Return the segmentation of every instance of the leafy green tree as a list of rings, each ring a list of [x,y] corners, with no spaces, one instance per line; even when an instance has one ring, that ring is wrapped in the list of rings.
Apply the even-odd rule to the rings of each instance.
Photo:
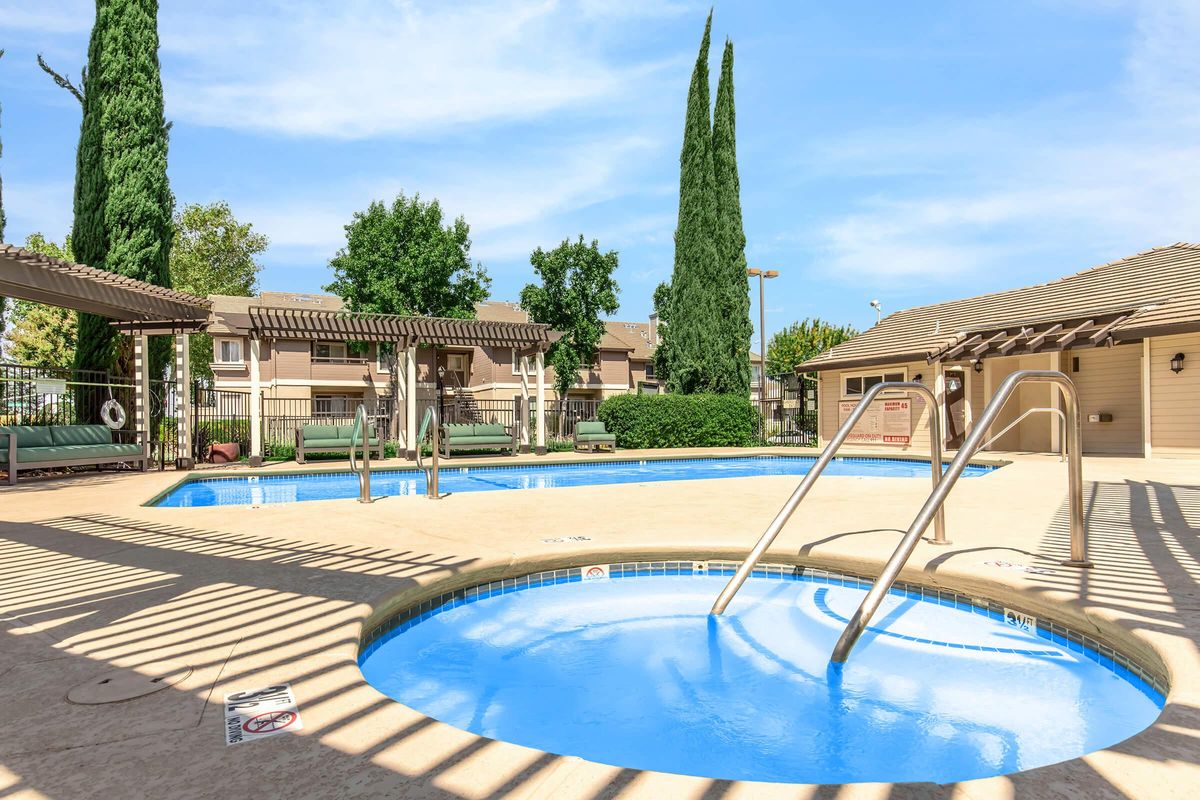
[[[768,375],[776,375],[792,372],[794,367],[847,340],[858,334],[857,330],[848,325],[835,325],[817,318],[807,318],[796,322],[777,332],[770,338],[766,355]]]
[[[675,237],[674,265],[671,283],[671,349],[668,387],[670,391],[686,393],[729,391],[721,367],[725,360],[720,343],[721,258],[716,239],[717,207],[710,119],[708,56],[712,16],[710,12],[693,72],[688,95],[686,119],[680,158],[680,188],[678,221]]]
[[[554,388],[561,402],[565,402],[569,390],[577,381],[580,368],[595,362],[605,327],[601,315],[617,312],[619,288],[613,276],[618,264],[617,251],[600,252],[597,239],[588,245],[581,234],[577,241],[565,240],[549,253],[538,247],[529,258],[541,284],[527,284],[520,293],[520,304],[535,322],[547,324],[564,335],[551,346],[547,357],[555,372]]]
[[[158,57],[157,0],[97,0],[82,91],[83,112],[77,158],[72,241],[79,262],[159,285],[170,286],[169,259],[173,199],[167,178],[168,126],[163,115],[163,96]],[[111,370],[117,369],[119,339],[104,317],[80,313],[76,368]],[[162,374],[169,357],[170,341],[156,336],[150,352],[152,374]]]
[[[254,258],[265,251],[270,243],[268,237],[253,230],[252,224],[239,222],[226,202],[217,202],[206,205],[188,204],[175,214],[173,222],[174,234],[170,257],[171,284],[174,288],[202,297],[212,294],[250,296],[256,292],[258,275],[262,268]],[[196,378],[211,379],[212,340],[207,334],[192,335],[191,349],[191,373]]]
[[[653,294],[653,310],[658,319],[658,342],[653,355],[656,379],[661,383],[669,384],[672,361],[671,329],[669,324],[671,311],[671,284],[662,281],[656,288]]]
[[[77,315],[73,310],[17,299],[13,304],[8,335],[8,355],[14,362],[44,368],[71,368],[75,358],[77,327]],[[24,249],[68,261],[73,259],[69,234],[61,246],[48,240],[40,233],[32,233],[24,242]]]
[[[422,202],[418,194],[409,199],[401,192],[390,206],[373,201],[365,212],[356,212],[346,229],[347,243],[330,262],[336,279],[324,288],[344,298],[352,310],[364,312],[466,318],[474,317],[474,304],[488,298],[490,280],[482,266],[471,262],[469,228],[462,216],[445,226],[438,201]]]
[[[750,392],[751,372],[749,355],[753,329],[750,313],[749,283],[745,253],[746,237],[744,231],[740,197],[740,185],[736,154],[736,134],[733,71],[733,43],[726,39],[715,105],[713,129],[713,155],[717,208],[717,223],[716,232],[720,263],[720,331],[722,338],[720,356],[722,360],[720,390],[746,396]]]

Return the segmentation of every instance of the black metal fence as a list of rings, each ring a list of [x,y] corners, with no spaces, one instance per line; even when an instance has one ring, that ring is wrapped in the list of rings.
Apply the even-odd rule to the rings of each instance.
[[[123,430],[134,430],[135,388],[128,379],[112,377],[109,372],[37,367],[4,363],[0,367],[0,425],[69,425],[102,423],[101,409],[108,400],[115,400],[127,414]]]
[[[211,446],[218,444],[238,444],[242,456],[250,454],[250,392],[219,390],[206,387],[198,380],[191,385],[192,421],[192,457],[197,461],[209,460]]]
[[[806,376],[787,375],[787,376],[768,377],[758,404],[762,419],[761,439],[765,444],[813,447],[818,445],[817,424],[818,419],[816,381]]]
[[[294,450],[297,430],[304,425],[315,424],[352,425],[360,402],[365,404],[370,421],[390,441],[395,439],[395,433],[390,430],[394,403],[391,397],[379,397],[362,399],[336,397],[332,398],[263,398],[262,424],[264,453],[269,457],[289,457]]]

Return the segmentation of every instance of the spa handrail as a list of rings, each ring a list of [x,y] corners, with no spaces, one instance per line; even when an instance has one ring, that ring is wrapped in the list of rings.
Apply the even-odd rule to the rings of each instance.
[[[1067,418],[1060,408],[1049,407],[1038,407],[1027,410],[997,433],[981,444],[978,449],[983,450],[1016,426],[1027,417],[1035,413],[1054,413],[1060,418],[1061,426],[1061,432],[1059,444],[1060,461],[1066,461],[1066,451],[1065,446]]]
[[[745,560],[717,598],[710,612],[714,615],[721,615],[766,551],[840,448],[854,427],[869,408],[873,400],[882,393],[896,391],[915,392],[922,395],[930,411],[929,420],[932,480],[935,488],[939,485],[942,473],[941,436],[940,417],[937,399],[928,387],[918,382],[883,382],[870,387],[842,425],[773,520]],[[946,537],[943,513],[939,507],[936,517],[934,544],[950,544]]]
[[[440,421],[436,402],[426,410],[419,428],[415,446],[416,459],[418,468],[425,472],[427,488],[426,495],[428,499],[441,499],[438,487],[439,471],[439,429]],[[431,438],[432,452],[430,466],[426,467],[423,462],[422,446],[428,433]]]
[[[1021,370],[1011,374],[1001,385],[950,464],[942,479],[929,496],[891,557],[846,626],[834,648],[831,663],[843,664],[915,548],[918,540],[935,516],[939,514],[946,499],[1005,404],[1019,385],[1025,382],[1052,383],[1058,387],[1063,396],[1067,419],[1068,491],[1069,503],[1070,559],[1062,565],[1084,568],[1093,566],[1087,559],[1085,526],[1083,517],[1081,440],[1077,391],[1069,377],[1062,372],[1050,370]]]
[[[367,420],[367,412],[364,404],[359,404],[351,434],[349,453],[350,470],[359,475],[360,495],[358,499],[360,503],[372,503],[370,480],[370,430]],[[363,447],[363,457],[360,469],[355,458],[357,446],[361,440]]]

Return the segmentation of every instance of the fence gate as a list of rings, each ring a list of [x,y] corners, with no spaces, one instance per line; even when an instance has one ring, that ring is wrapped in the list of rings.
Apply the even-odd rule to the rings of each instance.
[[[210,447],[215,444],[235,443],[239,445],[241,454],[248,457],[250,448],[250,392],[213,389],[206,387],[198,380],[191,385],[192,435],[192,456],[198,463],[208,459]]]
[[[763,419],[762,440],[768,444],[812,447],[817,445],[817,404],[816,381],[808,376],[785,375],[777,377],[768,377],[760,407]]]

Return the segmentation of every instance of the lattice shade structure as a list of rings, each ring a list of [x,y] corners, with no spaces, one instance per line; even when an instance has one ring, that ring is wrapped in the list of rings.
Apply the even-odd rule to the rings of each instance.
[[[192,295],[102,270],[47,256],[8,244],[0,244],[0,296],[12,297],[98,315],[125,322],[175,324],[173,329],[200,329],[209,317],[209,301]]]
[[[927,355],[926,362],[931,363],[940,361],[975,360],[989,357],[1019,355],[1102,346],[1111,346],[1116,343],[1113,332],[1138,315],[1153,310],[1156,305],[1090,315],[1084,318],[1030,321],[1007,325],[989,325],[959,333],[959,340]]]
[[[252,335],[262,338],[302,340],[334,340],[376,342],[394,342],[403,347],[419,344],[443,347],[464,347],[483,346],[516,348],[520,350],[545,351],[559,336],[544,324],[467,319],[423,317],[254,306],[243,319],[238,315],[226,315],[225,322],[231,328],[244,328]]]

